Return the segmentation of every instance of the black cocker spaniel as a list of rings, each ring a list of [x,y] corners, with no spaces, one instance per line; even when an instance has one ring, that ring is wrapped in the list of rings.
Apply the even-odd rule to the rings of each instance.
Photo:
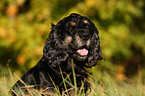
[[[70,16],[66,17],[58,22],[57,25],[52,24],[52,29],[48,38],[45,43],[43,51],[43,55],[39,62],[38,62],[36,66],[35,66],[22,76],[21,80],[18,80],[14,86],[13,86],[12,90],[20,89],[23,91],[28,92],[27,88],[33,87],[34,89],[47,91],[46,93],[48,94],[55,91],[55,88],[58,88],[59,92],[62,93],[62,91],[66,90],[66,86],[68,89],[72,88],[70,84],[66,82],[66,85],[65,87],[63,81],[66,81],[63,79],[69,79],[68,81],[72,82],[73,85],[74,83],[74,76],[72,73],[72,68],[74,68],[76,79],[76,81],[78,89],[84,84],[84,89],[86,92],[89,87],[89,83],[86,80],[87,76],[88,78],[88,74],[85,69],[96,65],[98,60],[99,60],[103,59],[100,47],[100,42],[98,34],[98,31],[94,24],[87,18],[73,12]],[[25,86],[28,85],[27,87]],[[19,94],[21,93],[16,93]]]

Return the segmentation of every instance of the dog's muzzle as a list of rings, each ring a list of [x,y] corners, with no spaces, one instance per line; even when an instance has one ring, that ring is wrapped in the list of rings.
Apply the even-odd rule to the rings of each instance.
[[[88,40],[90,38],[90,34],[88,30],[86,29],[80,29],[82,30],[78,30],[79,37],[83,40]]]

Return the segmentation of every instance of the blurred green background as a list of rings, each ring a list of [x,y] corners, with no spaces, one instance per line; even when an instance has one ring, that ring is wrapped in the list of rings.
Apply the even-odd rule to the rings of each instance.
[[[42,56],[42,52],[44,44],[48,36],[51,29],[51,23],[55,24],[60,20],[68,15],[73,12],[78,13],[89,18],[96,25],[99,30],[99,34],[101,41],[101,45],[103,56],[105,60],[99,62],[101,66],[93,68],[93,70],[98,70],[98,72],[103,72],[101,71],[106,70],[113,75],[121,80],[125,80],[127,78],[139,78],[143,81],[145,81],[145,0],[0,0],[0,68],[0,73],[2,68],[7,68],[8,63],[11,69],[11,70],[19,75],[21,75],[36,64]]]

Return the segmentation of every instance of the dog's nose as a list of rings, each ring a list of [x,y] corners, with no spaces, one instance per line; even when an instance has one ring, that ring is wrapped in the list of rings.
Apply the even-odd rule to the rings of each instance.
[[[88,40],[90,36],[89,32],[87,31],[82,30],[80,31],[79,32],[79,37],[84,40]]]

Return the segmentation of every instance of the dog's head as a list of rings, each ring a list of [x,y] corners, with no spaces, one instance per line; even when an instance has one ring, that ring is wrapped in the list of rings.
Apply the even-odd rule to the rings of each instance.
[[[100,48],[100,42],[98,34],[98,31],[94,24],[87,18],[75,13],[74,13],[69,16],[63,19],[56,24],[58,25],[54,25],[52,26],[52,30],[50,33],[49,37],[46,42],[44,48],[44,57],[46,57],[53,66],[56,66],[62,62],[63,62],[69,58],[72,58],[76,60],[86,62],[88,65],[88,67],[91,67],[97,64],[97,60],[101,60],[102,58],[102,54]]]

